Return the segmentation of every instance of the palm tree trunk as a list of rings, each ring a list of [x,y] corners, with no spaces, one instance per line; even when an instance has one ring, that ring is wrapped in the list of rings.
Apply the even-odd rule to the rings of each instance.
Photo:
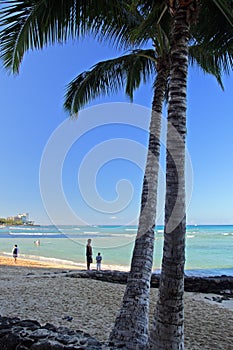
[[[122,305],[109,338],[110,344],[122,344],[125,349],[131,349],[135,350],[144,349],[148,342],[148,322],[149,298],[151,274],[153,261],[155,220],[156,216],[157,194],[159,164],[160,150],[161,115],[167,82],[168,72],[169,70],[166,58],[157,62],[157,76],[155,84],[155,89],[152,107],[152,113],[150,127],[150,133],[147,160],[143,184],[141,200],[141,208],[138,229],[131,264],[131,269],[129,274],[126,288],[123,299]]]
[[[187,90],[188,56],[189,23],[187,13],[187,8],[180,7],[175,11],[172,31],[171,54],[171,66],[169,92],[168,121],[167,136],[166,177],[165,225],[163,255],[160,284],[159,292],[159,296],[156,308],[154,322],[150,336],[150,344],[149,348],[155,350],[180,350],[184,349],[184,310],[183,305],[184,283],[185,245],[186,222],[185,211],[185,150],[186,128],[186,96]]]

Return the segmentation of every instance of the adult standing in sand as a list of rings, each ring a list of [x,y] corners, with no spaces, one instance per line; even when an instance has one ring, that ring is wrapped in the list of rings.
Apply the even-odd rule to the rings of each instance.
[[[91,239],[89,239],[87,240],[86,251],[86,256],[87,266],[87,270],[90,270],[90,265],[93,261],[92,258],[92,250],[91,243]]]
[[[19,249],[17,245],[15,244],[12,250],[12,254],[14,259],[15,264],[17,262],[18,252],[19,254]]]

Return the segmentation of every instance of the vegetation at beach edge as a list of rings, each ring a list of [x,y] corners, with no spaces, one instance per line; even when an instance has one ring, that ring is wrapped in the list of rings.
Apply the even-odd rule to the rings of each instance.
[[[12,219],[0,218],[0,225],[15,226],[23,225],[23,222],[21,221],[15,221]]]

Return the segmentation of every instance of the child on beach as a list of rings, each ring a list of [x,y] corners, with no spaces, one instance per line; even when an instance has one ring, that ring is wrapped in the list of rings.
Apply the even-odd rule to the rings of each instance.
[[[14,245],[13,250],[12,248],[12,253],[14,260],[15,264],[17,261],[17,260],[19,249],[17,245]]]
[[[101,270],[101,265],[102,257],[100,251],[96,257],[96,266],[97,270]]]

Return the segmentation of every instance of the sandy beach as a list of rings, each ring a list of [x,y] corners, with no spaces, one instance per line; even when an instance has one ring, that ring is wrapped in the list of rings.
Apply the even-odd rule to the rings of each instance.
[[[64,272],[74,270],[74,266],[49,265],[45,263],[20,259],[15,265],[12,258],[0,257],[0,271],[1,275],[0,294],[0,312],[1,316],[18,317],[25,319],[34,319],[43,324],[47,322],[52,323],[56,326],[62,325],[74,329],[79,329],[87,332],[101,341],[106,341],[121,302],[125,286],[121,285],[88,279],[68,277]],[[185,348],[189,350],[231,350],[233,342],[233,309],[232,300],[220,304],[207,299],[207,295],[196,293],[185,293]],[[157,299],[157,289],[151,289],[151,308],[150,321],[152,320],[154,307]],[[66,319],[67,315],[73,318],[71,322]]]

